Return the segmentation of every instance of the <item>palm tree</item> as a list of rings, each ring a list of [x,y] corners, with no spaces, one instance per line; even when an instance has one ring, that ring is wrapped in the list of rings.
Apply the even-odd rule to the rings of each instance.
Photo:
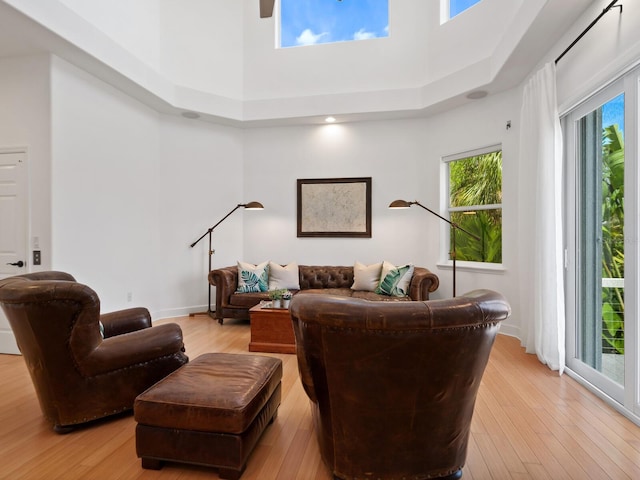
[[[624,278],[624,141],[622,133],[617,125],[611,125],[603,128],[602,151],[602,278]],[[603,346],[605,352],[624,353],[624,292],[623,288],[603,287],[602,294]]]

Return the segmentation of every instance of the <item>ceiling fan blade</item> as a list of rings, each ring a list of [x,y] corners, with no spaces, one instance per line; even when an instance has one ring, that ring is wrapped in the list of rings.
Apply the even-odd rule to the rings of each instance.
[[[272,16],[273,15],[273,11],[274,5],[275,0],[260,0],[260,18],[267,18]]]

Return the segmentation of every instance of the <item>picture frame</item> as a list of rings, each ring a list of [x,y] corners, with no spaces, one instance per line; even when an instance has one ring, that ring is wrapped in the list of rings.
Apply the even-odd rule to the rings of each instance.
[[[297,179],[297,237],[328,237],[371,238],[371,193],[372,177],[367,177],[351,178]]]

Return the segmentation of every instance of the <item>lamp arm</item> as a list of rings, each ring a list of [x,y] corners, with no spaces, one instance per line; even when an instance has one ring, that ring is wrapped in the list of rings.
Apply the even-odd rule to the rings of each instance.
[[[245,204],[239,204],[227,214],[219,221],[213,226],[205,231],[197,240],[190,245],[191,249],[193,247],[208,234],[212,232],[212,231],[232,214],[239,208],[245,206]]]
[[[426,210],[442,220],[449,224],[454,228],[462,231],[476,240],[481,241],[479,237],[472,233],[466,230],[455,223],[435,212],[417,201],[409,202],[410,204],[414,204]]]

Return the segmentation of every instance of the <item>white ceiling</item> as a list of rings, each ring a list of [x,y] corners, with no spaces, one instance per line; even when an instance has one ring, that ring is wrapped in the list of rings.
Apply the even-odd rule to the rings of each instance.
[[[239,126],[254,126],[318,122],[322,118],[315,112],[310,110],[308,115],[301,109],[292,108],[290,114],[274,115],[267,113],[243,120],[240,115],[224,113],[233,109],[199,108],[193,97],[176,95],[174,85],[160,83],[160,87],[154,90],[115,69],[105,61],[82,50],[15,9],[4,1],[0,0],[0,57],[20,56],[41,53],[52,53],[84,69],[146,103],[161,112],[178,114],[184,110],[200,111],[202,119]],[[547,0],[522,37],[510,42],[508,25],[505,36],[494,56],[494,63],[501,64],[487,83],[474,85],[474,89],[481,89],[493,94],[512,88],[521,83],[539,62],[553,49],[564,49],[558,43],[566,32],[592,3],[602,3],[594,0]],[[421,104],[419,108],[380,108],[364,111],[356,103],[351,111],[342,112],[341,119],[358,120],[429,115],[471,101],[466,98],[466,92],[445,93]],[[438,87],[438,81],[428,86],[430,90]],[[184,105],[175,98],[186,98]],[[203,103],[216,104],[210,98]],[[270,99],[275,103],[280,99]],[[240,105],[248,103],[240,100]],[[286,107],[286,100],[281,104]]]

